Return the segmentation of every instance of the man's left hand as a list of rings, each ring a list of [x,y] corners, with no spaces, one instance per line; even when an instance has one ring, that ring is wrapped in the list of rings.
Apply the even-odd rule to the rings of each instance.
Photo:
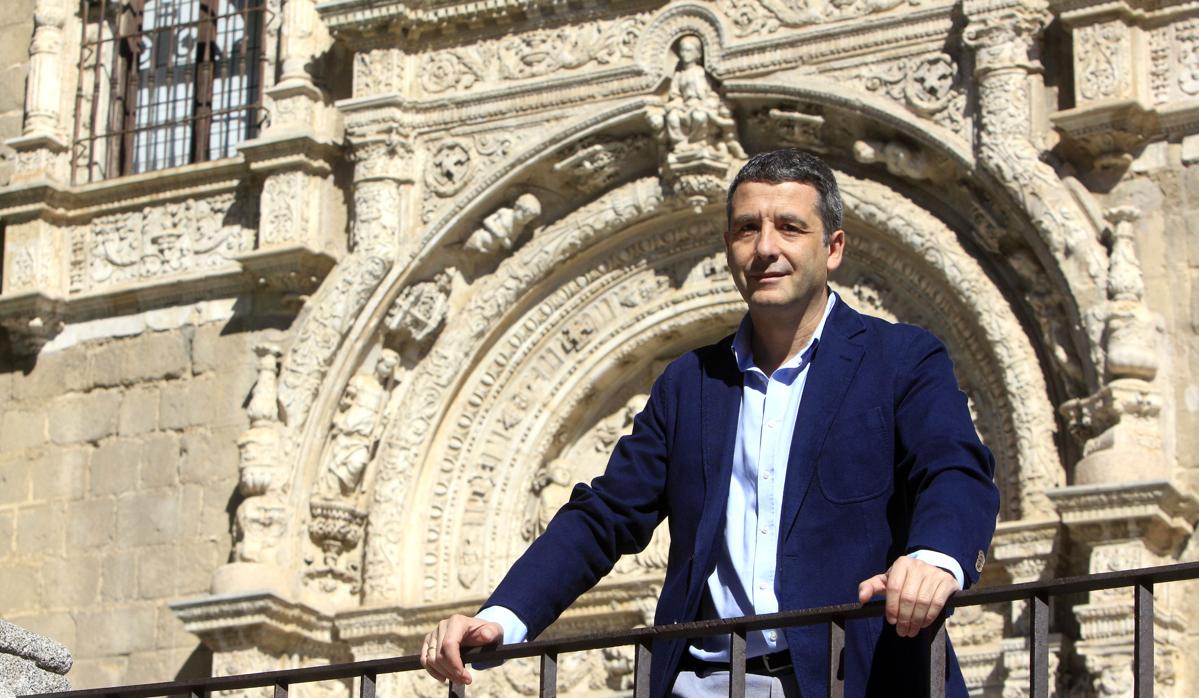
[[[953,575],[943,569],[906,556],[900,556],[886,572],[867,579],[859,585],[859,601],[866,604],[874,595],[886,593],[886,621],[896,626],[896,633],[902,637],[914,637],[938,617],[950,596],[958,590],[958,585]]]

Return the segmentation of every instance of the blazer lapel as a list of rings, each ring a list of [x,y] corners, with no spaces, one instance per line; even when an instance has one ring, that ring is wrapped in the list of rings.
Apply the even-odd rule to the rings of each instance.
[[[851,339],[865,329],[858,313],[839,299],[825,327],[810,366],[797,416],[789,458],[780,523],[781,529],[780,549],[793,527],[814,475],[816,459],[819,455],[829,428],[860,365],[865,348]]]
[[[742,393],[742,374],[738,371],[729,340],[720,342],[715,348],[712,360],[703,363],[700,408],[702,431],[699,435],[703,465],[704,506],[696,536],[696,558],[706,569],[707,553],[713,549],[716,535],[722,530],[726,510]]]

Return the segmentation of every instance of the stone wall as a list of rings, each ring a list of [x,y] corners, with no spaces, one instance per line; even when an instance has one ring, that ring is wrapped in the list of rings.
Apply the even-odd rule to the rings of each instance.
[[[168,680],[180,676],[207,675],[211,660],[167,607],[168,601],[207,591],[213,570],[227,559],[230,547],[230,520],[237,479],[237,435],[248,425],[242,407],[256,376],[249,346],[263,334],[234,316],[194,323],[192,316],[231,315],[232,302],[219,309],[201,307],[129,316],[89,328],[100,336],[41,353],[34,361],[0,356],[0,587],[0,616],[71,647],[77,659],[69,677],[77,688]]]
[[[34,0],[13,0],[5,5],[5,10],[0,16],[0,186],[7,185],[12,174],[14,153],[3,141],[21,134],[25,96],[25,81],[28,70],[28,46],[33,27],[32,15]]]

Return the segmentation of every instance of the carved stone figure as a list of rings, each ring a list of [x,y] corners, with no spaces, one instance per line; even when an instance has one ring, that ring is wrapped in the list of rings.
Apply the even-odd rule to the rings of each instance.
[[[731,111],[714,88],[703,62],[703,43],[697,36],[689,35],[681,38],[674,49],[680,61],[671,79],[662,114],[651,116],[651,123],[668,142],[673,153],[679,158],[711,156],[743,158],[747,156],[737,139],[736,126]]]
[[[383,349],[372,371],[359,373],[351,378],[342,396],[337,414],[333,417],[333,434],[330,460],[319,481],[317,491],[321,498],[333,500],[354,495],[362,483],[363,474],[373,455],[372,449],[377,437],[376,430],[399,358],[395,351]]]
[[[501,207],[484,219],[480,228],[470,235],[465,244],[466,249],[483,254],[491,254],[501,249],[512,249],[513,245],[528,224],[541,213],[541,204],[537,197],[530,193],[526,193],[519,196],[511,207]]]

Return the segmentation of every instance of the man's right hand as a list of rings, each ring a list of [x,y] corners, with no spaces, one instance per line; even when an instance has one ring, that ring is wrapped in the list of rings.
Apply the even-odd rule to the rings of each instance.
[[[449,680],[462,684],[470,684],[472,679],[461,658],[461,648],[483,646],[500,642],[503,637],[503,628],[498,623],[490,622],[467,616],[456,614],[449,618],[441,621],[435,629],[426,635],[421,651],[420,660],[423,667],[430,675],[442,682]]]

